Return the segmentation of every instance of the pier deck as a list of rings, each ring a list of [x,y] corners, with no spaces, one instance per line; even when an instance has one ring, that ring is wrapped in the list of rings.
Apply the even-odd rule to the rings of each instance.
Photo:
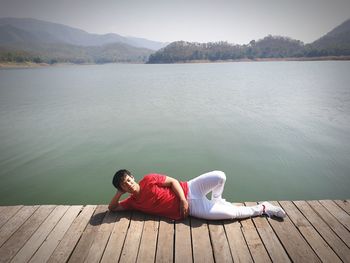
[[[282,207],[288,215],[283,221],[273,218],[259,217],[240,220],[222,221],[207,221],[190,217],[183,221],[173,221],[137,212],[108,212],[107,205],[70,205],[0,206],[0,262],[157,262],[292,262],[350,262],[350,200],[315,200],[311,201],[287,201],[271,202]],[[242,205],[255,205],[250,202]]]

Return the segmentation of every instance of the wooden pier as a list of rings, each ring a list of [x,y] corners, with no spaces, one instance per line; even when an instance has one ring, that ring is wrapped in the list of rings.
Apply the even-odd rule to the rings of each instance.
[[[350,200],[316,200],[312,201],[287,201],[271,202],[282,207],[288,216],[283,220],[261,216],[242,220],[220,221],[209,221],[190,218],[183,221],[173,221],[137,212],[108,212],[107,205],[72,205],[0,206],[0,262],[181,262],[293,262],[350,262]],[[253,205],[257,203],[246,203],[242,205]]]

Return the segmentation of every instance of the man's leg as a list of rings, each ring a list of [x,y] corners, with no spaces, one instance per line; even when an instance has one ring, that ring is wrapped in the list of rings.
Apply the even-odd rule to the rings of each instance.
[[[234,205],[228,202],[222,203],[224,204],[216,203],[214,204],[210,211],[210,215],[212,216],[216,216],[221,214],[226,213],[229,215],[228,219],[238,219],[247,218],[255,216],[259,216],[263,214],[263,209],[262,205],[248,206],[240,206]]]
[[[219,201],[215,201],[209,200],[205,197],[201,199],[189,199],[190,215],[196,217],[204,219],[212,220],[235,219],[249,218],[250,217],[259,216],[265,214],[270,217],[274,216],[283,218],[287,215],[282,208],[273,205],[267,202],[262,203],[254,206],[237,206],[223,200]]]
[[[270,216],[275,216],[284,217],[285,213],[282,209],[266,202],[258,205],[249,207],[241,206],[236,206],[222,199],[222,195],[226,178],[225,173],[220,171],[214,171],[200,175],[188,182],[189,190],[188,200],[190,208],[190,215],[193,216],[205,219],[213,220],[226,219],[244,218],[266,214]],[[206,196],[210,192],[212,192],[212,200],[208,200]]]
[[[249,207],[241,206],[236,206],[230,203],[223,200],[219,201],[215,201],[209,200],[205,197],[201,199],[190,199],[189,201],[190,211],[190,215],[196,217],[204,219],[213,220],[234,219],[247,218],[253,216],[259,216],[263,214],[263,205],[258,205]]]
[[[220,200],[224,189],[224,185],[226,180],[226,176],[224,172],[220,171],[213,171],[201,175],[189,181],[188,184],[191,193],[191,197],[193,198],[197,198],[201,199],[201,198],[206,196],[209,192],[212,192],[211,198],[216,200]]]

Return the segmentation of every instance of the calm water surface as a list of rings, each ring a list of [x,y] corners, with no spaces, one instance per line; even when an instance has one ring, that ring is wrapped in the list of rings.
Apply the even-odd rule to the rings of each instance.
[[[227,176],[224,198],[233,201],[252,201],[261,200],[349,198],[350,178],[350,62],[279,62],[159,65],[118,65],[64,66],[33,69],[20,69],[0,70],[0,204],[93,204],[108,203],[114,192],[111,182],[115,169],[128,168],[139,180],[145,173],[156,172],[186,180],[211,170],[224,170]]]

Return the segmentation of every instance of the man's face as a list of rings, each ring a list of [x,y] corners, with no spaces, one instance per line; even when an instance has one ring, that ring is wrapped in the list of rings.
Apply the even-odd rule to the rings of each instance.
[[[123,190],[124,191],[133,194],[138,193],[140,188],[137,182],[136,183],[133,176],[126,175],[124,178],[124,179],[120,185]]]

